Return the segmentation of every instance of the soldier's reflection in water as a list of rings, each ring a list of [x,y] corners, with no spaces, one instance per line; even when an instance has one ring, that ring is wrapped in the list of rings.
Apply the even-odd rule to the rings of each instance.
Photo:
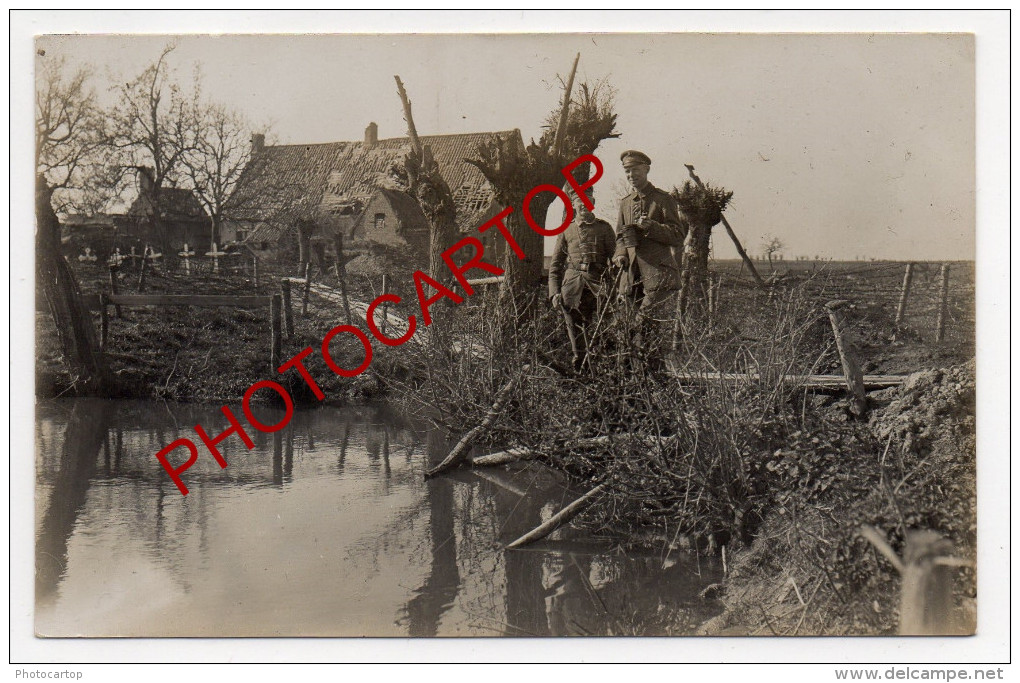
[[[543,564],[543,585],[545,589],[545,611],[550,635],[556,636],[579,635],[600,635],[604,632],[601,626],[606,620],[606,614],[599,614],[599,599],[590,585],[591,556],[576,556],[569,554],[553,554],[548,556]]]
[[[110,419],[111,404],[103,399],[77,400],[67,421],[59,465],[46,511],[41,521],[36,546],[36,604],[44,604],[55,597],[57,587],[66,567],[68,541],[73,531],[79,514],[84,505],[92,479],[96,475],[99,456],[107,437]],[[119,461],[119,448],[116,456]]]
[[[460,584],[454,523],[453,482],[441,477],[429,480],[427,495],[430,515],[431,561],[429,574],[422,586],[415,591],[416,595],[405,605],[408,621],[408,635],[415,636],[437,636],[442,615],[452,606]],[[427,450],[430,464],[439,462],[446,452],[446,440],[438,430],[434,429],[428,433]]]

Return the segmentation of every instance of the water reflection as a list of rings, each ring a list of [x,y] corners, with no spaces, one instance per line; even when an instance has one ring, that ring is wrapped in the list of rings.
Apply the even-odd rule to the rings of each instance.
[[[713,608],[696,597],[699,590],[719,577],[687,560],[665,567],[661,556],[622,555],[599,545],[580,545],[563,531],[538,548],[507,553],[500,547],[541,522],[573,496],[553,474],[539,467],[466,471],[424,482],[424,469],[444,456],[451,445],[446,435],[410,424],[384,407],[299,411],[287,428],[272,434],[251,433],[256,447],[249,452],[235,436],[220,444],[229,466],[223,470],[207,455],[183,475],[191,493],[182,497],[153,456],[159,448],[201,423],[212,436],[230,426],[216,407],[129,401],[72,400],[41,403],[37,409],[36,626],[40,635],[135,636],[408,635],[579,635],[682,632],[687,620],[692,630]],[[276,423],[281,415],[267,409],[262,421]]]

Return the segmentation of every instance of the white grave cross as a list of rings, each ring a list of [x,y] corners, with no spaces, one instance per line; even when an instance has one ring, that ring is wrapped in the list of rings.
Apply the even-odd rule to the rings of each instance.
[[[206,253],[205,255],[213,258],[213,273],[219,274],[219,257],[226,256],[226,252],[219,251],[217,243],[213,242],[211,251]]]
[[[183,246],[183,251],[179,252],[179,256],[183,258],[184,261],[185,271],[187,275],[190,275],[190,258],[194,256],[195,254],[194,250],[189,250],[189,245],[185,242]]]

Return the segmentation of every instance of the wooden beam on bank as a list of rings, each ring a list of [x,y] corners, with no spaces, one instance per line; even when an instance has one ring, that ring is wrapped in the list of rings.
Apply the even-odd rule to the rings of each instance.
[[[760,380],[760,374],[754,373],[688,372],[674,370],[670,373],[683,384],[693,386],[721,382],[754,382]],[[800,386],[807,389],[830,390],[847,390],[846,378],[842,375],[797,375],[791,374],[783,376],[783,381],[788,384]],[[907,375],[863,375],[864,388],[869,391],[879,390],[902,385],[908,377]]]

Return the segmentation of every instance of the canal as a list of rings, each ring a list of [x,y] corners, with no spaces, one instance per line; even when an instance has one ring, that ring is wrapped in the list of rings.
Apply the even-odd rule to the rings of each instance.
[[[718,566],[704,558],[663,550],[633,551],[565,529],[532,548],[506,552],[502,546],[542,522],[574,497],[560,477],[539,465],[460,472],[425,482],[423,472],[447,453],[450,443],[444,435],[412,422],[386,406],[300,410],[285,429],[272,435],[250,431],[256,447],[249,451],[235,435],[220,445],[230,466],[222,470],[205,450],[184,477],[191,493],[183,497],[153,455],[177,436],[194,438],[193,426],[201,423],[212,436],[229,426],[217,406],[140,401],[68,399],[40,402],[36,408],[36,632],[42,636],[455,636],[680,635],[691,633],[717,610],[698,593],[721,578]],[[263,408],[267,424],[281,416]]]

